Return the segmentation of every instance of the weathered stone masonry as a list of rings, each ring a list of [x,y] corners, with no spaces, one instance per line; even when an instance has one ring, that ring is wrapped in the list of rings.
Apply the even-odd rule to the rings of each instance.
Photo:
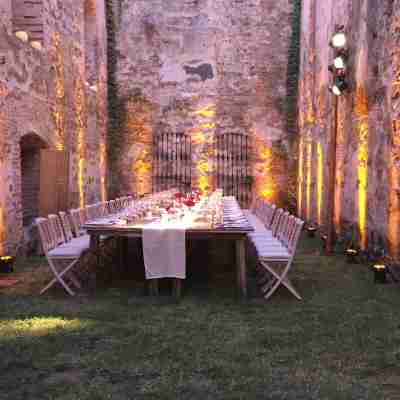
[[[105,175],[106,171],[105,150],[107,117],[106,100],[106,38],[104,5],[102,1],[91,1],[94,14],[86,15],[84,0],[43,0],[35,10],[36,21],[42,23],[42,49],[35,49],[28,41],[41,39],[32,35],[26,43],[15,37],[14,31],[25,27],[13,25],[16,9],[21,16],[25,13],[20,1],[5,0],[0,3],[0,178],[1,182],[0,199],[0,253],[14,252],[18,244],[23,243],[23,213],[27,224],[37,215],[39,165],[38,152],[32,153],[33,149],[47,148],[68,151],[70,159],[70,170],[68,188],[70,207],[105,197]],[[85,45],[89,41],[85,23],[88,17],[92,17],[91,26],[92,41],[96,44],[95,58],[85,56],[94,52]],[[32,170],[31,177],[21,176],[21,167],[27,173]],[[21,154],[26,154],[28,158],[21,159]],[[87,75],[88,66],[93,66]]]
[[[114,2],[116,34],[116,78],[120,103],[125,113],[120,129],[120,154],[112,170],[114,192],[145,193],[151,191],[152,159],[152,136],[160,132],[183,132],[193,138],[192,185],[210,189],[215,187],[215,146],[218,136],[228,132],[244,133],[250,137],[253,144],[252,165],[253,193],[275,201],[282,201],[288,189],[288,158],[296,159],[290,148],[293,139],[287,129],[287,73],[289,47],[295,1],[250,0],[246,1],[210,0],[168,2],[157,0]]]
[[[317,0],[304,0],[302,15],[301,62],[299,105],[299,121],[301,137],[300,148],[298,199],[299,214],[307,220],[325,226],[327,222],[327,162],[330,132],[333,126],[333,107],[332,96],[328,91],[330,76],[327,68],[333,57],[333,51],[327,46],[336,24],[344,24],[347,28],[350,55],[348,70],[350,89],[348,93],[339,98],[338,119],[334,222],[339,238],[353,226],[357,232],[356,239],[362,248],[375,245],[379,236],[394,255],[398,255],[400,239],[399,232],[399,217],[400,213],[398,159],[399,114],[400,28],[400,2],[391,0],[376,2],[364,0],[327,1],[322,8]]]

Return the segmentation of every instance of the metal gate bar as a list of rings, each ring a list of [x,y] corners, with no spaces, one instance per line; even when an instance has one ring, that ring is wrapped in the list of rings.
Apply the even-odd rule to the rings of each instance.
[[[250,158],[251,149],[248,134],[233,133],[226,133],[218,134],[215,141],[216,149],[216,166],[215,175],[217,186],[223,189],[225,195],[231,195],[235,196],[243,207],[248,207],[251,201],[252,186]]]
[[[177,188],[182,191],[188,192],[191,187],[191,152],[192,150],[190,137],[181,132],[162,132],[153,136],[153,170],[152,189],[154,193],[172,188]]]

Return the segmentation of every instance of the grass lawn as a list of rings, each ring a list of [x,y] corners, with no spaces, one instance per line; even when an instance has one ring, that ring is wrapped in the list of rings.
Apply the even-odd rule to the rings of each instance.
[[[304,298],[301,303],[282,289],[266,304],[259,297],[240,302],[229,287],[212,286],[209,290],[188,290],[179,304],[149,298],[127,288],[111,288],[92,295],[80,295],[74,298],[67,297],[61,290],[54,290],[44,297],[37,294],[45,277],[39,259],[30,260],[20,275],[23,284],[0,291],[0,399],[24,400],[39,399],[191,399],[319,399],[400,399],[400,288],[390,285],[375,285],[366,265],[348,265],[342,257],[322,257],[316,249],[316,240],[304,238],[290,277]]]

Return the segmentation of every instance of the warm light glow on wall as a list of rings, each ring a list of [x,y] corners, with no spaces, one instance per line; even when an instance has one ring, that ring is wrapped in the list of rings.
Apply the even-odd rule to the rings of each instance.
[[[300,138],[299,145],[299,151],[298,172],[298,194],[297,198],[298,204],[298,216],[301,217],[302,215],[302,199],[303,193],[302,189],[303,185],[304,174],[303,170],[304,166],[303,156],[304,158],[303,140],[304,139]]]
[[[275,202],[277,193],[276,187],[276,183],[274,180],[275,173],[274,169],[279,167],[279,162],[274,155],[272,148],[265,143],[261,136],[255,134],[254,139],[255,140],[254,147],[256,154],[256,158],[253,166],[254,170],[253,177],[254,175],[254,189],[256,196],[264,199],[269,202]]]
[[[365,249],[367,245],[367,229],[366,225],[367,213],[367,197],[368,159],[368,118],[358,121],[357,127],[359,143],[358,144],[358,202],[359,224],[359,229],[362,249]]]
[[[193,145],[192,153],[192,158],[194,161],[195,169],[195,173],[192,178],[194,185],[200,188],[203,192],[208,193],[213,190],[213,166],[212,162],[213,154],[215,128],[216,126],[214,120],[216,114],[215,105],[212,103],[193,112],[194,122],[194,128],[192,129],[190,134]]]
[[[399,167],[395,165],[396,161],[392,157],[390,169],[390,173],[389,177],[390,183],[390,193],[388,219],[388,236],[389,248],[391,255],[398,256],[399,250],[400,226],[400,201],[398,193],[396,188],[400,181]]]
[[[85,205],[85,160],[86,154],[85,137],[84,104],[85,100],[84,93],[84,87],[82,79],[77,79],[75,83],[75,101],[76,123],[77,145],[78,169],[77,178],[78,182],[79,198],[79,204],[82,209]]]
[[[210,192],[212,186],[210,173],[212,170],[211,166],[209,161],[202,159],[201,159],[197,162],[196,167],[196,168],[198,175],[198,180],[197,185],[202,191],[206,193]]]
[[[392,100],[392,125],[389,172],[389,183],[390,187],[389,192],[388,223],[388,230],[387,234],[388,238],[390,254],[397,259],[399,258],[400,248],[400,199],[399,195],[400,181],[400,92],[400,52],[398,51],[391,51],[391,66],[393,79],[391,85],[390,96]],[[398,38],[398,34],[400,27],[400,18],[391,18],[390,35],[391,38]]]
[[[388,219],[388,236],[389,248],[391,255],[398,257],[400,249],[399,247],[400,243],[400,199],[398,190],[400,182],[400,167],[399,163],[400,155],[400,120],[392,120],[392,145],[389,170],[389,181],[390,185]],[[397,89],[400,90],[400,81]]]
[[[6,147],[6,132],[7,134],[6,116],[3,112],[3,102],[8,93],[7,87],[0,82],[0,182],[2,186],[0,190],[0,256],[5,255],[6,249],[6,235],[5,212],[4,208],[6,204],[5,203],[5,196],[7,192],[6,186],[4,166],[5,157],[9,154]]]
[[[191,136],[193,144],[205,144],[207,139],[205,134],[202,131],[198,130],[194,130],[193,132],[192,130]]]
[[[105,143],[100,143],[100,174],[101,176],[100,181],[100,185],[101,197],[102,201],[106,201],[107,200],[106,181],[105,177],[106,173],[106,147]]]
[[[318,225],[321,225],[322,217],[322,210],[323,178],[323,158],[324,160],[323,153],[321,143],[318,143],[317,146],[317,221]]]
[[[368,162],[368,139],[369,135],[368,118],[368,98],[366,93],[366,89],[362,86],[358,86],[356,90],[354,107],[354,111],[357,118],[356,123],[356,128],[358,140],[358,164],[357,168],[358,186],[357,196],[358,214],[358,225],[361,243],[360,244],[362,249],[366,249],[367,243],[367,196]],[[363,59],[360,55],[359,63]]]
[[[206,124],[201,124],[199,127],[200,129],[205,130],[210,130],[215,129],[215,123],[204,123]]]
[[[344,116],[341,112],[340,103],[339,106],[338,112],[337,131],[337,146],[336,169],[335,185],[334,202],[334,223],[337,234],[341,232],[341,224],[342,202],[342,186],[344,178],[343,174],[344,166],[344,158],[345,151],[344,147],[345,145]]]
[[[312,175],[312,141],[310,138],[307,144],[307,162],[306,169],[307,167],[306,189],[306,204],[307,210],[306,214],[307,216],[307,220],[310,221],[311,219],[311,203]]]
[[[311,95],[308,95],[306,99],[307,107],[307,111],[306,120],[307,124],[313,124],[315,123],[315,119]]]
[[[5,255],[5,227],[4,214],[4,210],[2,206],[0,206],[0,256]]]
[[[152,174],[151,158],[151,154],[149,150],[143,149],[139,155],[136,159],[133,164],[134,186],[138,195],[143,195],[151,192]]]
[[[64,63],[63,50],[60,44],[60,37],[59,33],[54,33],[52,40],[54,55],[54,61],[53,66],[55,73],[55,104],[52,111],[53,122],[54,122],[57,140],[56,147],[59,150],[64,150],[65,144],[65,78]]]
[[[195,112],[194,114],[201,117],[206,118],[214,118],[216,114],[215,107],[214,103],[209,105],[196,111]]]

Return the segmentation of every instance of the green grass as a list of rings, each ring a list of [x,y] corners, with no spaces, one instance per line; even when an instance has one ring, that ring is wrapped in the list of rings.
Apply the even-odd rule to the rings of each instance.
[[[155,300],[132,291],[128,288],[103,290],[93,295],[86,295],[70,298],[57,290],[46,296],[37,296],[37,290],[45,279],[36,267],[37,259],[30,262],[20,277],[29,276],[27,290],[11,290],[0,292],[0,399],[188,399],[192,400],[219,399],[400,399],[400,287],[373,284],[370,271],[364,265],[348,265],[342,257],[323,258],[315,248],[316,240],[304,239],[291,275],[293,282],[305,299],[299,302],[282,289],[267,303],[254,297],[246,301],[238,300],[230,289],[213,284],[209,291],[188,290],[180,303],[176,304],[165,299]]]

